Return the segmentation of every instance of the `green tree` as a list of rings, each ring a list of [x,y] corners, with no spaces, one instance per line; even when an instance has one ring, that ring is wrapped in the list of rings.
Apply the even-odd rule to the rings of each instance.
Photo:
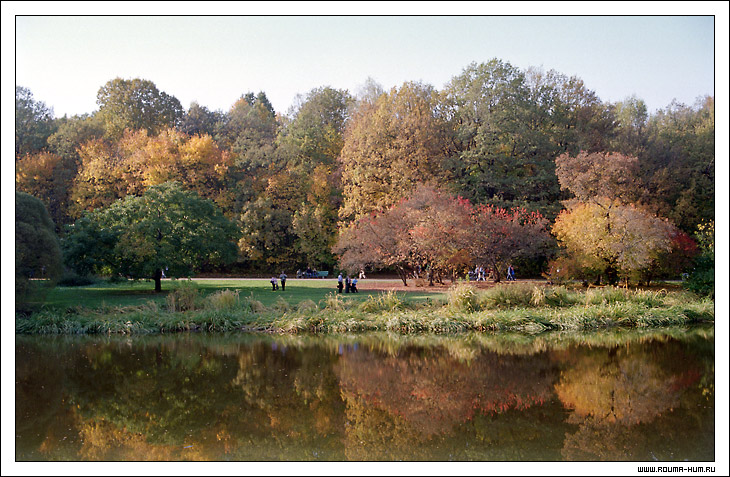
[[[88,263],[97,245],[94,240],[100,232],[111,233],[114,237],[114,245],[111,253],[99,252],[98,260],[111,271],[138,278],[154,278],[156,292],[161,291],[162,270],[166,270],[172,277],[183,277],[207,267],[230,263],[235,257],[236,228],[211,201],[200,198],[197,194],[183,190],[176,182],[169,182],[149,188],[142,196],[128,196],[115,202],[107,208],[94,211],[88,215],[89,224],[96,232],[70,230],[67,240],[76,243],[76,247],[67,247],[68,250],[84,250],[85,256],[69,256],[70,263]],[[87,243],[79,245],[84,239],[92,239]]]
[[[44,102],[35,100],[31,91],[27,88],[16,86],[15,91],[15,154],[17,159],[34,152],[39,152],[47,147],[47,139],[55,130],[52,108],[47,107]]]
[[[33,292],[41,290],[43,286],[49,284],[53,285],[63,272],[62,255],[54,224],[45,206],[42,201],[26,193],[16,191],[15,196],[15,291],[16,309],[21,309],[27,305],[32,296]],[[33,279],[43,279],[49,281],[43,283]]]
[[[184,133],[190,135],[202,135],[206,134],[214,137],[217,131],[217,126],[223,119],[224,114],[219,111],[210,111],[207,107],[199,105],[197,102],[192,102],[189,109],[185,113],[182,118],[179,125],[179,130]]]
[[[117,78],[108,82],[99,89],[97,96],[97,103],[99,107],[99,113],[104,121],[106,132],[109,137],[117,138],[127,129],[135,130],[140,129],[145,129],[151,134],[155,134],[164,129],[177,126],[183,114],[183,109],[178,99],[159,90],[153,82],[137,78],[130,80]]]
[[[686,232],[692,234],[696,232],[698,224],[715,220],[715,114],[714,97],[701,98],[694,106],[688,106],[674,102],[650,118],[647,128],[647,149],[642,161],[647,187],[647,195],[645,202],[649,204],[660,214],[669,218]]]

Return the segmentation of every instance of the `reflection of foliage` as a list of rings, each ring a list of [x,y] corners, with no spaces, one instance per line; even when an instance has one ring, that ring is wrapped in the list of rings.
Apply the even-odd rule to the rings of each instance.
[[[548,398],[552,382],[549,362],[537,356],[519,358],[486,354],[479,356],[469,363],[460,362],[440,352],[420,354],[415,349],[397,356],[384,357],[363,353],[346,354],[338,365],[338,372],[343,390],[354,393],[374,406],[388,411],[403,418],[418,432],[425,435],[447,432],[459,423],[472,419],[476,412],[500,413],[510,409],[526,409],[537,404],[541,404]]]
[[[703,366],[676,341],[652,342],[641,347],[602,349],[572,353],[569,368],[561,373],[561,381],[555,388],[558,396],[565,405],[575,411],[568,420],[579,425],[578,431],[565,439],[563,455],[567,460],[645,460],[662,458],[653,454],[685,438],[691,430],[704,440],[707,430],[703,429],[708,407],[697,408],[705,389],[700,382],[704,371]],[[670,453],[663,458],[676,458]],[[694,414],[695,419],[687,419]],[[668,424],[676,420],[678,424]]]
[[[713,330],[674,330],[664,334],[655,330],[573,334],[429,336],[366,335],[294,336],[256,336],[245,334],[179,334],[174,336],[106,337],[16,337],[16,460],[332,460],[537,460],[650,459],[671,460],[714,456]],[[594,376],[604,376],[596,386],[625,386],[632,405],[616,413],[624,419],[599,419],[589,402],[581,405],[595,416],[567,410],[553,389],[573,390],[570,399]],[[642,402],[640,376],[647,376],[670,395],[671,410]],[[564,368],[560,384],[554,389],[558,368]],[[615,373],[622,369],[634,382]]]

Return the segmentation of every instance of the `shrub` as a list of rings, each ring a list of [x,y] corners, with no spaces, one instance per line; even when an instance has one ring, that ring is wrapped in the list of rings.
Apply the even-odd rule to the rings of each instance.
[[[328,294],[327,294],[323,300],[324,304],[324,308],[332,310],[340,310],[344,309],[345,305],[344,301],[340,294],[333,292]]]
[[[57,284],[60,286],[65,287],[71,287],[86,286],[94,284],[98,282],[96,278],[92,276],[84,276],[80,275],[75,272],[66,270]]]
[[[629,301],[629,296],[625,290],[612,286],[600,288],[593,288],[586,291],[585,296],[585,304],[590,305],[611,304]]]
[[[318,308],[317,304],[312,300],[311,299],[308,299],[304,300],[299,303],[297,308],[299,312],[304,312],[311,311],[319,309]]]
[[[261,313],[267,310],[266,306],[260,301],[253,298],[253,292],[250,296],[244,299],[244,306],[248,308],[251,311],[255,313]]]

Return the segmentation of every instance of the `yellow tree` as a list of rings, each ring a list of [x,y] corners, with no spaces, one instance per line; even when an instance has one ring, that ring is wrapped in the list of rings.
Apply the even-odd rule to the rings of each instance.
[[[345,135],[344,145],[340,156],[344,199],[339,215],[342,220],[357,219],[372,211],[384,210],[412,191],[415,184],[427,182],[440,175],[441,162],[449,150],[449,137],[445,122],[437,112],[437,92],[430,86],[417,83],[406,83],[399,89],[392,89],[389,93],[381,95],[374,104],[363,103],[352,119]]]
[[[594,203],[580,203],[559,214],[553,227],[553,232],[560,243],[585,267],[596,269],[605,274],[609,283],[617,283],[620,273],[626,280],[631,272],[643,269],[651,265],[661,252],[670,252],[672,237],[675,232],[674,226],[665,219],[661,219],[632,206],[612,202],[601,205]]]

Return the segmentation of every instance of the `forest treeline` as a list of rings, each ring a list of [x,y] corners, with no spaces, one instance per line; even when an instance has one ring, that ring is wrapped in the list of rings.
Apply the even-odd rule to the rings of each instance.
[[[97,96],[98,111],[86,115],[55,118],[52,109],[22,86],[16,87],[16,189],[44,202],[59,236],[65,238],[84,220],[91,220],[129,196],[142,197],[152,188],[163,187],[182,198],[189,194],[212,201],[237,230],[229,235],[237,248],[231,260],[198,262],[198,271],[247,272],[304,268],[333,269],[345,253],[351,259],[366,237],[357,233],[366,223],[429,195],[451,199],[444,212],[458,202],[478,227],[462,238],[468,245],[498,217],[515,223],[529,216],[531,231],[538,222],[547,234],[538,238],[540,249],[522,264],[522,272],[536,275],[549,269],[548,260],[558,258],[560,249],[573,249],[572,258],[603,259],[614,273],[627,261],[626,270],[647,269],[647,260],[591,250],[576,237],[592,236],[593,244],[606,242],[578,226],[606,219],[597,227],[625,232],[612,240],[626,243],[626,232],[662,229],[674,242],[652,242],[662,250],[692,249],[698,233],[706,233],[714,219],[714,97],[699,98],[693,106],[675,103],[650,114],[644,101],[634,96],[615,103],[604,103],[580,78],[534,68],[524,70],[495,58],[487,63],[472,63],[440,89],[421,82],[408,82],[386,91],[370,78],[357,94],[323,85],[308,92],[287,112],[275,111],[264,92],[243,94],[227,111],[213,110],[194,102],[186,110],[173,95],[161,91],[149,80],[115,78],[101,87]],[[410,258],[402,263],[413,268],[424,253],[409,241]],[[443,227],[422,214],[412,226]],[[355,261],[349,265],[398,266],[381,260]],[[446,235],[433,234],[431,247],[455,235],[443,230]],[[413,228],[395,233],[411,235]]]

